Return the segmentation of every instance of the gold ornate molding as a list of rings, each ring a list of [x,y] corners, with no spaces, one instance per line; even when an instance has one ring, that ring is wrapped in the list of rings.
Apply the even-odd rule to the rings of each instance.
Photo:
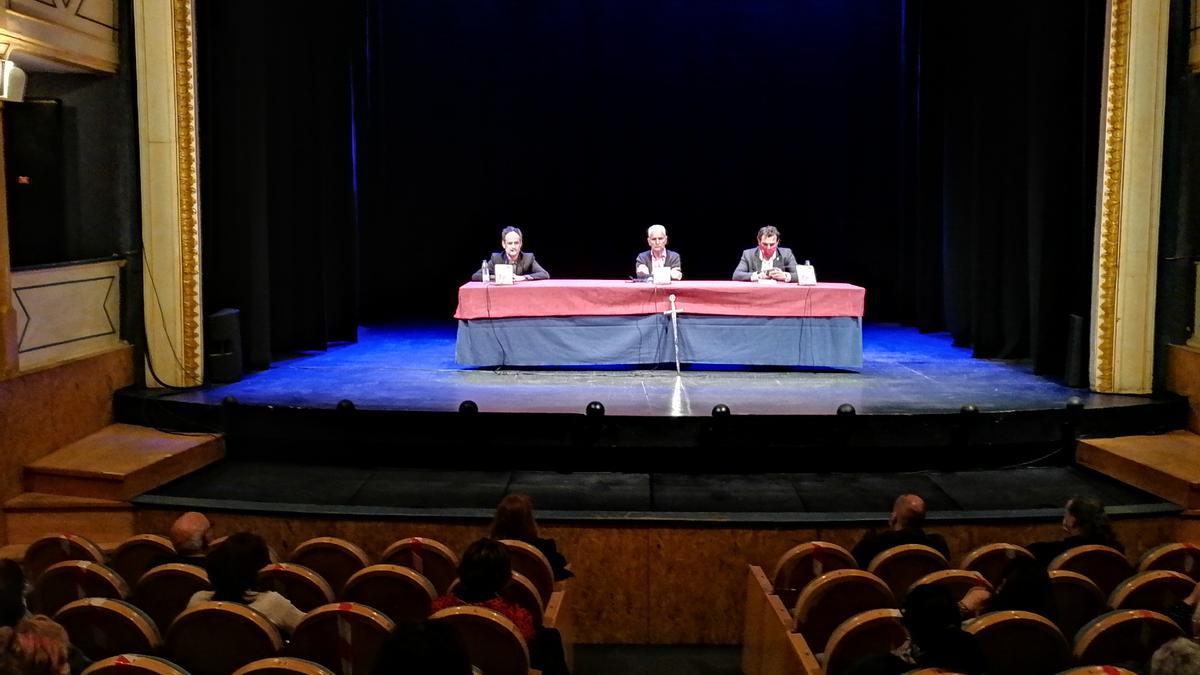
[[[198,175],[198,161],[196,145],[195,88],[193,26],[193,0],[175,0],[174,15],[174,53],[176,76],[176,116],[178,147],[178,188],[180,240],[181,290],[181,305],[183,309],[184,331],[181,357],[186,380],[190,385],[201,384],[201,372],[200,278]]]
[[[1097,242],[1098,250],[1096,312],[1095,377],[1094,388],[1100,391],[1113,391],[1117,287],[1118,280],[1126,113],[1126,98],[1131,0],[1112,0],[1110,8],[1104,117],[1105,122],[1102,155]]]

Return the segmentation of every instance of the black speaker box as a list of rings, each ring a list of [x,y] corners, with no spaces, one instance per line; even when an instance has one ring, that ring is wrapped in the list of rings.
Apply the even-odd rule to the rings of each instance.
[[[222,309],[205,317],[205,381],[216,383],[230,383],[240,381],[243,375],[242,342],[240,331],[240,309]]]
[[[6,103],[4,109],[5,162],[11,267],[21,267],[66,261],[68,257],[64,216],[63,139],[62,104],[57,99],[30,100],[19,103]]]

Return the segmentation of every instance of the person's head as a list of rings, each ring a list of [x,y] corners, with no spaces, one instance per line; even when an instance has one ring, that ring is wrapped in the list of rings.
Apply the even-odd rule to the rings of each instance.
[[[213,599],[243,603],[246,592],[256,589],[258,571],[270,563],[270,552],[263,538],[250,532],[240,532],[230,536],[208,554],[206,566],[214,592]]]
[[[459,565],[458,571],[460,586],[456,593],[463,600],[474,602],[495,597],[511,578],[511,563],[507,548],[496,539],[484,538],[471,544],[464,553]]]
[[[1063,529],[1070,535],[1099,539],[1113,539],[1113,533],[1102,502],[1094,498],[1075,496],[1068,500],[1065,509],[1062,525]]]
[[[1030,557],[1016,556],[1006,565],[991,602],[988,607],[989,611],[1005,611],[1012,610],[1027,611],[1046,616],[1053,608],[1052,586],[1045,566]]]
[[[514,539],[524,541],[530,541],[538,537],[538,529],[533,513],[533,506],[532,499],[527,495],[519,493],[513,493],[504,497],[498,506],[492,523],[490,536],[495,539]]]
[[[68,656],[69,639],[64,628],[45,615],[37,615],[22,619],[13,627],[0,627],[0,672],[18,675],[68,675],[70,671]]]
[[[16,561],[4,559],[0,561],[0,626],[15,626],[26,613],[25,597],[28,589],[28,585],[22,569]]]
[[[190,555],[204,554],[207,550],[212,540],[212,526],[207,517],[198,512],[187,512],[175,520],[170,529],[169,536],[179,554]]]
[[[400,627],[384,642],[372,672],[378,675],[392,675],[396,673],[420,673],[424,675],[472,675],[472,666],[468,654],[449,625],[441,621],[425,621]]]
[[[508,226],[503,229],[501,233],[501,244],[504,252],[510,258],[516,258],[521,252],[523,241],[523,235],[521,230],[514,226]]]
[[[768,225],[760,228],[757,234],[757,241],[760,252],[764,258],[768,258],[774,255],[780,241],[781,237],[779,230],[773,225]]]
[[[918,528],[922,526],[925,519],[926,509],[924,500],[920,496],[913,494],[905,494],[900,496],[895,500],[888,524],[894,529]]]
[[[667,245],[668,238],[666,228],[660,224],[651,225],[647,230],[647,242],[653,254],[657,256],[661,256]]]
[[[1193,640],[1184,637],[1180,637],[1162,645],[1152,656],[1150,664],[1150,675],[1200,675],[1200,646]]]

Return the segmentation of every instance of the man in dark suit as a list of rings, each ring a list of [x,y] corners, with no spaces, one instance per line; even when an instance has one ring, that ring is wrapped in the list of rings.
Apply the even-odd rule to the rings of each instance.
[[[488,263],[489,273],[494,275],[496,265],[503,264],[514,265],[514,281],[538,280],[550,278],[548,272],[539,265],[532,253],[523,253],[521,249],[523,244],[523,235],[520,229],[509,225],[502,230],[502,251],[493,253]],[[472,281],[482,281],[482,269],[475,271],[472,277]]]
[[[733,274],[733,281],[757,281],[761,279],[770,279],[781,282],[791,282],[797,278],[797,263],[791,249],[779,247],[780,235],[779,231],[774,225],[768,225],[759,229],[757,237],[758,246],[744,251],[738,266]]]
[[[889,520],[889,529],[880,533],[870,531],[852,548],[852,555],[862,569],[866,569],[875,556],[892,547],[907,544],[920,544],[933,547],[949,559],[949,548],[942,535],[925,533],[922,527],[925,518],[926,508],[922,498],[914,494],[906,494],[898,497],[895,502]]]
[[[681,260],[679,253],[666,249],[668,239],[666,229],[663,225],[656,224],[649,227],[647,231],[647,239],[650,249],[638,255],[635,262],[635,273],[638,279],[643,280],[652,277],[654,269],[663,268],[669,269],[671,279],[676,280],[682,279]]]

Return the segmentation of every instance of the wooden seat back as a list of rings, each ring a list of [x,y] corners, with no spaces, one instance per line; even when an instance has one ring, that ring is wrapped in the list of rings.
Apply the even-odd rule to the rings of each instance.
[[[289,562],[304,566],[319,574],[326,580],[336,596],[342,589],[346,581],[358,571],[371,564],[367,555],[359,546],[343,539],[332,537],[317,537],[303,542],[296,546],[288,557]]]
[[[1153,570],[1135,574],[1117,587],[1109,597],[1107,605],[1112,609],[1142,609],[1160,612],[1167,612],[1177,603],[1188,597],[1196,587],[1196,581],[1183,573],[1167,570]]]
[[[104,552],[95,543],[80,535],[69,533],[55,533],[46,535],[32,542],[26,550],[22,563],[26,576],[31,582],[35,582],[46,569],[56,563],[72,560],[83,560],[102,564],[105,560]]]
[[[895,598],[888,586],[874,574],[855,569],[842,569],[827,573],[811,581],[800,594],[793,611],[794,627],[805,639],[814,652],[823,652],[829,638],[837,627],[856,614],[873,609],[896,608]]]
[[[82,675],[189,675],[187,671],[167,660],[160,657],[141,654],[121,654],[98,661],[89,666],[83,671]]]
[[[191,597],[197,592],[212,590],[206,571],[198,566],[180,563],[170,563],[152,568],[142,575],[135,587],[132,599],[132,603],[147,613],[161,630],[170,626],[177,616],[185,610]]]
[[[1141,558],[1138,565],[1138,571],[1167,570],[1179,572],[1200,581],[1200,546],[1190,543],[1175,542],[1161,545],[1153,548],[1146,552]]]
[[[797,545],[788,550],[779,558],[771,574],[771,579],[775,592],[789,607],[806,585],[813,579],[825,573],[841,569],[853,569],[858,567],[850,552],[837,544],[821,541],[812,541]]]
[[[308,660],[291,657],[274,657],[256,661],[246,665],[236,671],[233,675],[335,675],[333,671],[321,665]]]
[[[238,603],[210,601],[188,608],[178,616],[167,631],[167,651],[170,658],[194,675],[228,675],[248,663],[278,655],[284,644],[279,630],[264,616],[250,607]]]
[[[96,661],[126,653],[157,654],[163,646],[162,636],[150,617],[145,612],[122,600],[103,598],[86,598],[66,604],[53,617],[67,632],[71,643],[83,652],[89,659]]]
[[[842,622],[829,638],[825,652],[824,675],[839,675],[853,666],[857,661],[866,656],[876,654],[886,654],[901,646],[908,638],[907,632],[901,621],[901,614],[898,609],[873,609],[856,615]]]
[[[1074,640],[1074,654],[1077,662],[1082,665],[1102,665],[1114,663],[1145,663],[1162,644],[1182,635],[1180,628],[1168,616],[1148,610],[1115,610],[1095,618],[1079,631]]]
[[[410,568],[392,564],[375,564],[362,569],[348,580],[341,595],[341,601],[364,604],[380,612],[399,625],[413,624],[426,619],[431,612],[433,600],[437,597],[435,588],[424,576]]]
[[[882,579],[892,591],[897,602],[901,602],[910,587],[919,579],[933,572],[947,569],[949,565],[945,557],[934,548],[920,544],[905,544],[889,548],[881,552],[873,558],[867,570]]]
[[[50,566],[44,570],[35,583],[34,601],[37,611],[51,616],[68,603],[78,599],[95,597],[125,600],[129,597],[129,588],[124,581],[115,571],[103,564],[81,560],[67,560]]]
[[[530,663],[527,645],[513,623],[495,611],[475,606],[460,606],[441,610],[432,615],[431,620],[444,622],[449,625],[468,652],[472,664],[488,675],[529,675]]]
[[[986,614],[966,624],[965,630],[976,637],[989,665],[988,675],[1029,675],[1039,673],[1054,673],[1068,665],[1070,650],[1067,641],[1056,625],[1044,617],[1030,612],[1018,611],[1000,611]]]
[[[1084,666],[1069,669],[1061,672],[1057,675],[1138,675],[1128,669],[1112,666]]]
[[[306,612],[335,601],[335,595],[329,583],[318,573],[302,565],[293,563],[271,563],[260,570],[257,577],[260,590],[275,591],[289,600],[299,611]]]
[[[552,567],[545,555],[537,548],[527,543],[516,540],[504,539],[499,541],[505,545],[509,552],[513,572],[519,573],[531,582],[537,590],[543,607],[547,604],[554,589],[554,579]]]
[[[420,537],[409,537],[395,542],[386,549],[380,559],[380,563],[396,565],[410,568],[421,574],[433,584],[437,595],[445,594],[453,581],[457,578],[458,558],[452,550],[444,544],[432,539]]]
[[[990,543],[976,548],[965,555],[959,565],[963,569],[980,573],[993,586],[998,584],[1011,563],[1017,558],[1026,558],[1031,560],[1035,557],[1023,546],[1007,543]]]
[[[389,618],[367,606],[350,602],[329,603],[308,613],[297,626],[288,647],[287,655],[317,663],[341,675],[349,675],[372,672],[380,650],[396,625]]]
[[[1082,627],[1105,611],[1106,599],[1102,591],[1092,580],[1077,572],[1059,570],[1049,572],[1052,598],[1055,610],[1055,622],[1065,636],[1074,636]]]
[[[979,572],[960,569],[949,569],[933,572],[922,577],[913,583],[908,592],[922,585],[935,585],[947,588],[953,597],[957,599],[962,597],[969,591],[975,588],[984,588],[992,591],[992,584]]]
[[[126,582],[130,587],[134,587],[141,576],[159,561],[175,555],[176,549],[169,539],[156,534],[139,534],[131,537],[122,542],[112,555],[109,564]]]
[[[1110,547],[1101,545],[1085,545],[1069,549],[1053,559],[1048,567],[1048,571],[1063,570],[1078,572],[1094,581],[1106,598],[1122,582],[1132,576],[1134,569],[1122,552]]]
[[[541,604],[540,596],[529,580],[519,573],[514,571],[509,581],[499,593],[500,597],[524,609],[530,613],[535,626],[543,626],[546,616],[546,608]],[[453,594],[459,585],[459,581],[455,580],[448,592]],[[552,597],[556,596],[561,592],[556,592]]]

